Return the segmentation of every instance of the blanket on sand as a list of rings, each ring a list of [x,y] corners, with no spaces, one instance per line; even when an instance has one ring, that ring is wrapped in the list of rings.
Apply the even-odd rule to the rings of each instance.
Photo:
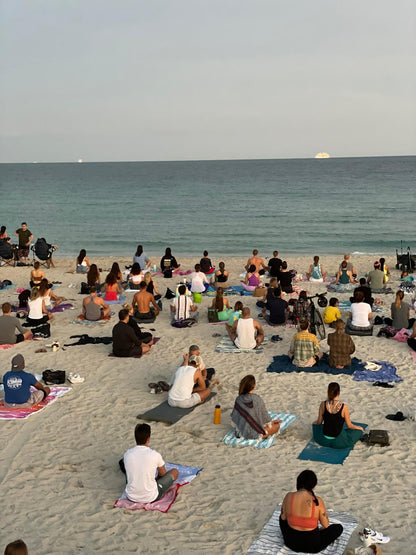
[[[279,518],[281,510],[281,504],[279,506],[263,529],[259,536],[252,544],[246,554],[291,555],[297,555],[293,551],[286,547],[284,543],[279,524]],[[339,523],[343,525],[343,532],[337,540],[328,546],[325,550],[321,551],[321,555],[342,555],[347,546],[350,537],[352,533],[357,526],[358,522],[354,517],[345,512],[336,512],[329,509],[327,511],[330,524]]]
[[[202,405],[197,405],[191,408],[187,408],[171,407],[166,400],[154,408],[149,410],[144,413],[137,415],[137,419],[152,421],[163,422],[169,425],[171,425],[175,423],[185,416],[192,412],[196,408]],[[210,395],[203,404],[204,405],[217,394],[212,391]]]
[[[236,437],[234,429],[230,430],[223,438],[222,440],[224,444],[232,446],[251,446],[260,449],[268,448],[274,445],[276,435],[280,434],[280,432],[286,429],[292,421],[296,420],[296,416],[291,414],[279,413],[268,411],[272,420],[282,420],[279,432],[265,439],[257,440],[240,438]]]
[[[64,395],[73,388],[69,387],[50,387],[51,391],[47,398],[40,403],[30,408],[14,409],[5,408],[3,399],[0,402],[0,420],[14,420],[25,419],[34,414],[41,411],[54,402],[60,397]]]
[[[387,362],[383,361],[382,362],[366,363],[369,365],[375,365],[376,370],[367,369],[365,368],[361,370],[354,372],[353,377],[354,381],[384,382],[383,383],[395,382],[397,383],[403,381],[403,379],[397,375],[397,368],[393,365]]]
[[[152,511],[156,510],[165,513],[168,511],[176,499],[179,487],[183,486],[191,482],[203,468],[193,467],[183,465],[179,465],[170,463],[166,463],[164,468],[168,471],[175,467],[179,473],[178,479],[174,483],[161,498],[160,500],[152,503],[146,503],[132,502],[123,494],[114,504],[113,508],[138,509],[143,509],[148,511]]]
[[[277,355],[273,357],[273,362],[268,367],[266,371],[268,372],[283,373],[299,372],[318,373],[324,373],[332,375],[338,375],[342,374],[353,375],[354,372],[364,370],[366,364],[355,357],[351,358],[351,366],[340,369],[329,367],[328,358],[325,354],[316,366],[304,368],[293,365],[290,359],[287,355]]]
[[[343,464],[344,460],[347,458],[354,446],[342,449],[335,449],[330,447],[326,447],[319,444],[312,439],[307,444],[298,456],[298,460],[305,460],[330,464]],[[365,429],[367,428],[367,424],[363,423],[354,422],[355,425],[361,426]]]
[[[238,349],[228,336],[221,338],[219,344],[215,347],[215,352],[226,353],[247,353],[258,354],[263,352],[263,345],[268,342],[268,338],[264,337],[263,343],[258,347],[254,349]]]

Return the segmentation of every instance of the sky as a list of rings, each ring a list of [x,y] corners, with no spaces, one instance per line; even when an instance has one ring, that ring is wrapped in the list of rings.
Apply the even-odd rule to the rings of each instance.
[[[309,158],[322,151],[334,156],[412,155],[416,154],[416,4],[413,0],[388,1],[384,0],[292,0],[145,0],[0,0],[0,162],[30,162],[115,161],[283,158]]]

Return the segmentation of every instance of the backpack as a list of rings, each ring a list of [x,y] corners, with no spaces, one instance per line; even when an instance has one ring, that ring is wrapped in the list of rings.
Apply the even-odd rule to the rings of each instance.
[[[42,372],[42,378],[46,385],[47,384],[52,384],[54,385],[61,384],[65,383],[66,378],[66,374],[65,371],[60,370],[56,370],[48,369]]]
[[[80,294],[90,294],[90,292],[91,286],[87,284],[89,283],[83,282],[81,282],[81,289]]]
[[[30,291],[31,290],[27,289],[23,291],[18,295],[19,304],[19,308],[22,308],[27,309],[28,305],[28,301],[30,297]]]
[[[195,319],[193,318],[188,318],[186,319],[182,319],[174,320],[171,325],[174,327],[179,328],[181,328],[190,327],[197,323]]]
[[[367,434],[363,435],[362,439],[360,440],[370,445],[378,444],[382,446],[386,446],[390,445],[389,440],[388,432],[385,430],[372,430]]]

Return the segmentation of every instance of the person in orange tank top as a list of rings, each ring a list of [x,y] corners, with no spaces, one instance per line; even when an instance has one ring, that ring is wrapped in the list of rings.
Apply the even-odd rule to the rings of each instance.
[[[283,501],[279,523],[286,546],[296,552],[317,553],[324,549],[342,534],[344,528],[339,524],[329,524],[327,513],[323,500],[315,495],[313,490],[317,484],[317,478],[314,472],[310,470],[305,470],[297,476],[296,492],[287,493]]]

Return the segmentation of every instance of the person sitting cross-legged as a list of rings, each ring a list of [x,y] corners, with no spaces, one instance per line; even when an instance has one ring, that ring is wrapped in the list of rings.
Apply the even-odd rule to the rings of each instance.
[[[41,384],[33,374],[24,372],[25,364],[24,358],[20,353],[13,357],[11,364],[11,371],[7,372],[3,377],[4,391],[4,407],[12,409],[30,408],[44,400],[50,394],[50,388]],[[32,385],[35,389],[34,391],[30,390]]]
[[[140,320],[154,320],[159,313],[160,309],[153,295],[147,291],[147,284],[143,281],[139,284],[140,291],[134,295],[132,305],[134,310],[137,305],[137,309],[135,310],[134,317]]]
[[[174,376],[173,383],[168,394],[168,405],[181,408],[189,408],[204,402],[209,396],[211,392],[207,386],[201,371],[198,367],[198,357],[195,355],[190,356],[187,352],[183,357],[183,363],[177,370]]]
[[[291,359],[293,364],[299,367],[311,367],[317,364],[323,355],[320,348],[319,342],[316,336],[309,332],[309,322],[306,320],[300,320],[299,323],[300,331],[293,336],[289,352],[289,356]]]
[[[351,337],[344,332],[345,325],[342,319],[337,319],[333,326],[335,329],[335,333],[329,334],[327,340],[330,349],[329,356],[329,366],[339,368],[337,369],[342,369],[346,366],[351,366],[351,356],[349,356],[355,352],[355,345]]]
[[[135,434],[136,446],[126,451],[123,458],[120,462],[120,467],[126,475],[127,482],[125,490],[125,495],[131,502],[146,503],[152,503],[159,500],[179,476],[178,470],[174,468],[166,472],[165,463],[161,455],[156,451],[149,447],[151,432],[151,427],[147,424],[137,424],[135,428]]]
[[[130,315],[128,309],[121,309],[119,312],[119,322],[114,327],[112,331],[113,345],[113,354],[118,357],[129,357],[140,356],[147,353],[150,349],[152,343],[145,343],[140,339],[138,337],[134,330],[129,324]]]
[[[97,290],[95,286],[90,287],[90,294],[84,298],[83,303],[83,313],[85,320],[92,321],[97,321],[108,318],[110,315],[110,307],[106,304],[102,298],[97,296]]]
[[[197,308],[193,303],[192,298],[186,295],[187,290],[186,285],[183,284],[178,287],[178,291],[179,295],[172,299],[171,309],[172,317],[172,321],[177,321],[185,319],[189,319],[191,317],[196,321],[198,317]]]
[[[25,330],[19,320],[15,317],[11,316],[11,305],[8,301],[2,304],[2,310],[3,314],[0,318],[0,345],[12,345],[32,338],[32,331]],[[16,335],[16,330],[19,332]]]
[[[250,315],[250,310],[247,306],[242,309],[242,315],[240,319],[236,320],[232,327],[226,326],[227,330],[231,339],[237,348],[242,349],[255,349],[264,341],[264,333],[262,328],[258,321],[254,320]]]

